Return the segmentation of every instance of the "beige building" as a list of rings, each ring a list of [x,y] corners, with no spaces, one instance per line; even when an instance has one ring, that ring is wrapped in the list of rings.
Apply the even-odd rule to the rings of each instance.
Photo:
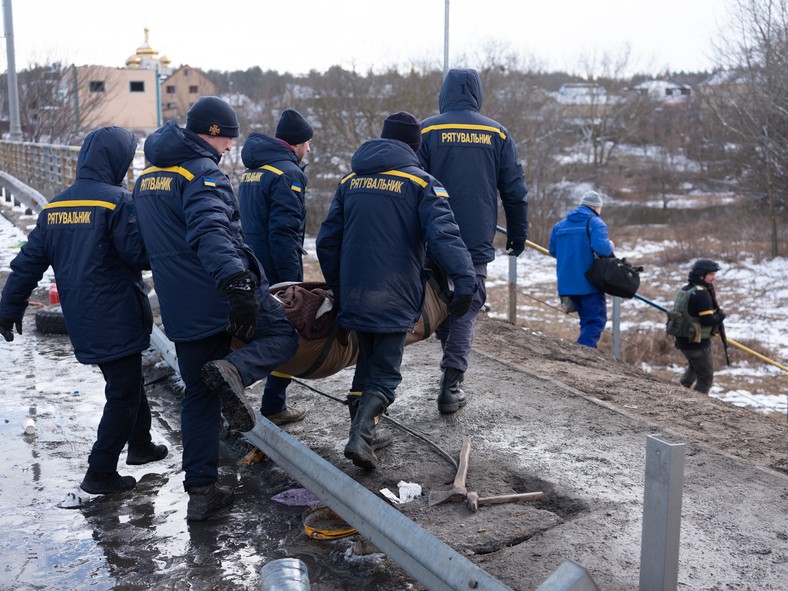
[[[161,91],[162,113],[164,120],[175,119],[181,124],[185,124],[185,117],[187,112],[197,99],[206,95],[215,95],[217,91],[215,84],[198,70],[187,65],[183,65],[174,72],[161,83]]]
[[[121,68],[113,68],[102,66],[82,66],[77,68],[77,79],[78,95],[75,103],[80,129],[94,128],[106,125],[117,125],[138,133],[146,134],[160,125],[156,70]]]
[[[108,125],[118,125],[144,136],[161,126],[167,119],[175,119],[184,125],[186,112],[197,99],[205,95],[215,95],[217,90],[215,84],[196,68],[185,65],[173,70],[170,59],[151,47],[149,41],[149,29],[144,28],[144,42],[125,62],[126,68],[114,68],[103,66],[83,66],[76,68],[78,94],[74,104],[78,112],[79,126],[83,130]]]

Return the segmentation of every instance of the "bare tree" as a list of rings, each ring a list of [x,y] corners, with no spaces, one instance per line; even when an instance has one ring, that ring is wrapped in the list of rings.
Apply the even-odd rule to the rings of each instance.
[[[718,61],[726,76],[714,91],[705,95],[708,104],[721,122],[730,130],[738,142],[737,158],[745,171],[741,180],[743,187],[756,197],[765,201],[770,232],[770,250],[772,258],[779,255],[780,235],[788,191],[788,176],[786,169],[788,162],[788,0],[736,0],[732,18],[733,26],[730,33],[723,34],[717,49]]]
[[[94,92],[89,100],[75,101],[84,82],[80,80],[75,68],[59,62],[50,63],[36,64],[18,73],[18,82],[21,126],[24,141],[65,144],[78,143],[81,137],[81,122],[99,107],[101,96]],[[6,85],[2,84],[4,96]]]

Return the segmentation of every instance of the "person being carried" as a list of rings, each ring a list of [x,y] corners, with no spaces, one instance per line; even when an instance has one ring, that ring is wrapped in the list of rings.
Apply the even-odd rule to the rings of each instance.
[[[464,315],[470,307],[476,290],[476,278],[470,254],[463,243],[443,186],[420,167],[416,155],[421,139],[420,124],[410,113],[398,112],[385,118],[380,138],[364,142],[351,159],[352,172],[341,180],[317,238],[317,255],[326,281],[331,287],[339,308],[337,322],[343,328],[356,331],[359,353],[348,402],[352,421],[344,455],[358,466],[369,469],[377,467],[376,451],[392,441],[375,429],[380,416],[395,399],[395,391],[401,380],[401,364],[406,333],[413,330],[424,301],[426,256],[439,265],[453,282],[454,291],[447,310],[454,318]]]
[[[231,149],[233,139],[240,134],[236,113],[228,103],[215,96],[204,96],[197,100],[187,113],[186,127],[181,129],[173,119],[148,137],[143,148],[150,166],[144,170],[133,189],[140,228],[150,259],[166,335],[175,343],[180,374],[185,386],[181,420],[183,448],[184,487],[189,496],[187,520],[205,520],[233,502],[232,488],[217,486],[221,412],[233,430],[250,431],[257,421],[243,390],[265,376],[296,353],[298,334],[286,317],[283,307],[270,295],[268,281],[259,262],[243,239],[238,204],[229,179],[218,166],[221,156]],[[233,337],[247,343],[231,353]]]
[[[578,314],[580,322],[580,331],[577,343],[595,349],[607,322],[606,295],[589,282],[585,274],[592,266],[595,254],[601,257],[613,256],[613,243],[609,240],[607,226],[601,217],[603,201],[601,195],[595,191],[588,191],[582,196],[579,206],[568,213],[566,217],[553,226],[550,236],[548,250],[550,255],[556,258],[557,289],[560,298],[569,298]]]
[[[307,187],[307,178],[302,160],[310,151],[310,142],[313,136],[313,128],[299,112],[293,109],[285,109],[280,116],[274,138],[254,131],[249,134],[242,151],[242,161],[247,168],[241,177],[238,198],[245,242],[250,246],[261,263],[269,283],[273,285],[285,282],[303,282],[303,265],[302,261],[306,216],[305,198]],[[267,378],[261,402],[260,413],[278,426],[302,420],[307,413],[286,404],[286,390],[291,381],[290,376],[273,371]]]
[[[141,353],[149,347],[152,324],[152,312],[140,271],[149,268],[148,256],[138,229],[135,210],[129,191],[124,187],[125,178],[136,151],[137,137],[126,129],[111,126],[98,129],[85,138],[78,157],[75,183],[56,196],[44,207],[25,245],[11,263],[11,271],[0,299],[0,332],[7,342],[14,341],[13,327],[22,335],[22,318],[30,296],[50,265],[55,273],[64,318],[75,356],[80,363],[98,365],[105,380],[105,404],[88,461],[88,469],[80,485],[81,489],[90,494],[109,494],[129,491],[137,485],[134,476],[120,476],[117,467],[121,451],[128,444],[126,464],[139,465],[160,460],[167,456],[168,447],[152,443],[150,409],[144,386]]]
[[[474,300],[467,314],[447,318],[435,331],[444,353],[441,362],[442,377],[437,402],[440,413],[449,414],[466,405],[467,398],[460,386],[468,366],[468,358],[472,344],[476,319],[486,300],[487,264],[495,259],[494,241],[498,216],[498,194],[503,205],[507,226],[506,248],[511,256],[517,257],[523,252],[528,235],[528,210],[527,191],[522,164],[518,156],[517,145],[506,128],[496,121],[480,114],[483,101],[483,93],[478,71],[471,69],[452,69],[447,74],[439,94],[440,114],[426,119],[421,123],[423,140],[418,155],[423,168],[445,186],[451,198],[449,202],[464,242],[470,252],[475,267],[477,288]]]
[[[681,313],[687,319],[683,324],[685,331],[679,336],[675,336],[675,347],[680,350],[686,359],[688,364],[680,380],[681,385],[687,388],[692,388],[701,393],[708,394],[713,382],[714,366],[710,339],[718,331],[726,316],[723,310],[715,306],[714,282],[719,266],[715,261],[707,259],[697,259],[688,274],[688,283],[678,291],[674,303],[673,310]]]

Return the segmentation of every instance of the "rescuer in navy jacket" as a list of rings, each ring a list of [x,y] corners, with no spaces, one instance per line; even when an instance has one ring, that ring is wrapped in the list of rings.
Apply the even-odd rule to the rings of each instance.
[[[283,307],[268,293],[268,280],[249,246],[243,242],[238,204],[228,179],[218,166],[222,154],[231,149],[233,138],[238,136],[238,122],[234,109],[220,97],[201,97],[188,112],[185,130],[170,120],[145,141],[145,155],[150,164],[135,184],[134,195],[141,230],[149,255],[166,335],[175,342],[180,373],[185,385],[182,415],[184,486],[189,495],[188,520],[205,520],[232,502],[233,494],[229,487],[217,487],[221,412],[232,428],[246,432],[254,427],[255,417],[243,390],[289,359],[297,349],[298,335],[285,316]],[[232,336],[248,343],[230,354]]]
[[[301,161],[310,151],[310,143],[314,130],[304,117],[293,109],[285,109],[280,116],[274,138],[254,131],[248,136],[242,151],[243,164],[247,167],[241,178],[238,197],[244,239],[261,263],[270,284],[304,281],[302,259],[306,218],[305,196],[308,182]],[[267,378],[261,401],[260,413],[278,426],[303,420],[306,412],[286,404],[286,390],[291,381],[289,376],[274,372]]]
[[[449,314],[461,315],[468,311],[476,287],[474,269],[449,206],[446,190],[420,167],[415,152],[421,140],[419,122],[406,112],[392,114],[385,120],[381,138],[364,142],[351,160],[352,172],[340,182],[316,243],[318,257],[325,278],[339,300],[338,324],[357,333],[359,352],[351,393],[362,393],[355,406],[350,398],[352,422],[345,455],[360,467],[375,468],[377,460],[374,451],[385,445],[375,428],[379,416],[395,398],[395,390],[401,381],[400,368],[406,332],[412,331],[421,311],[425,294],[425,260],[428,249],[431,260],[439,264],[454,283],[454,295],[449,304]]]
[[[13,326],[20,335],[22,319],[29,297],[50,265],[55,273],[63,315],[76,358],[82,363],[99,365],[106,382],[106,402],[81,488],[91,494],[107,494],[131,490],[137,483],[132,476],[120,476],[117,471],[119,454],[128,442],[127,464],[142,464],[164,458],[168,448],[151,443],[151,415],[143,384],[141,352],[148,348],[153,317],[140,271],[149,267],[147,254],[138,230],[135,210],[130,193],[124,188],[124,180],[136,151],[137,137],[121,127],[105,127],[94,131],[85,138],[78,157],[75,183],[54,198],[44,207],[26,244],[12,262],[0,305],[0,330],[7,341],[13,341]]]
[[[440,413],[453,413],[466,403],[465,395],[459,387],[467,367],[476,318],[486,299],[485,281],[487,273],[486,265],[496,257],[493,242],[496,230],[499,193],[505,214],[508,238],[506,246],[511,256],[518,256],[523,252],[528,233],[528,209],[526,184],[516,144],[507,130],[497,122],[480,114],[483,98],[481,83],[477,71],[470,69],[453,69],[448,72],[439,95],[440,114],[422,121],[422,142],[418,155],[424,169],[441,182],[451,197],[449,202],[462,237],[471,254],[476,270],[478,290],[470,311],[460,318],[449,317],[435,332],[444,347],[441,365],[443,375],[438,402]]]

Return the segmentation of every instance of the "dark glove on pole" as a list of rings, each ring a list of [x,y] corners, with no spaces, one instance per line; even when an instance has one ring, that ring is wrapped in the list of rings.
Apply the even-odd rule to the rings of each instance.
[[[21,320],[14,321],[7,319],[0,319],[0,332],[6,341],[10,342],[14,340],[13,328],[15,327],[18,334],[22,336],[22,324]]]
[[[448,304],[447,309],[450,316],[455,317],[461,317],[469,311],[473,300],[473,294],[460,294],[454,293]]]
[[[221,287],[221,291],[228,299],[230,306],[227,331],[242,340],[251,337],[254,333],[260,309],[260,304],[255,291],[256,284],[250,272],[245,271],[229,278]]]
[[[525,244],[525,240],[519,241],[511,240],[507,240],[506,245],[506,250],[509,250],[509,256],[513,256],[517,257],[524,252]]]

